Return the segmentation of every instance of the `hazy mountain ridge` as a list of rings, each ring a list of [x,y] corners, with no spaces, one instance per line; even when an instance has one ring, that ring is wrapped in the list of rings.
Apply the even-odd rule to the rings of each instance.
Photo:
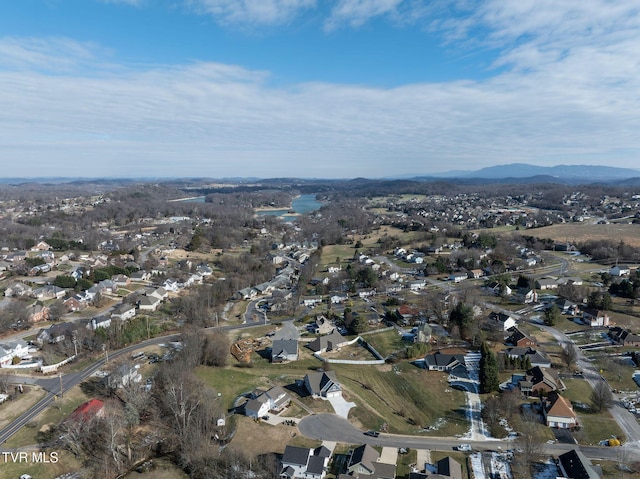
[[[466,178],[493,179],[545,177],[551,177],[557,180],[577,180],[590,181],[625,180],[636,177],[640,177],[640,170],[634,169],[595,165],[560,165],[549,167],[520,163],[513,163],[482,168],[475,171],[452,171],[427,176],[439,178]]]

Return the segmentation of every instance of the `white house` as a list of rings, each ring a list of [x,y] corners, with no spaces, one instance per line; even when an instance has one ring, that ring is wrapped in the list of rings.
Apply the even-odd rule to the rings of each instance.
[[[617,264],[610,269],[610,274],[613,276],[628,276],[630,273],[630,267],[626,265],[619,265]]]
[[[498,312],[499,313],[493,312],[489,315],[489,319],[497,323],[502,330],[505,331],[509,330],[517,324],[515,319],[508,315],[504,313]]]
[[[22,340],[16,340],[3,343],[0,343],[0,367],[4,367],[12,364],[13,358],[16,357],[23,359],[29,355],[28,346],[26,342]]]

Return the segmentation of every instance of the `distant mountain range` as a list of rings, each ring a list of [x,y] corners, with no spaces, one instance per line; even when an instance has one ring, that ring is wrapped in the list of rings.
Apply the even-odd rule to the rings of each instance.
[[[545,179],[547,183],[554,178],[560,182],[608,182],[614,180],[625,180],[640,177],[640,170],[634,169],[592,165],[561,165],[550,167],[539,166],[521,163],[512,163],[514,164],[498,165],[484,168],[474,171],[452,171],[429,175],[432,178],[458,178],[499,179],[534,178]]]

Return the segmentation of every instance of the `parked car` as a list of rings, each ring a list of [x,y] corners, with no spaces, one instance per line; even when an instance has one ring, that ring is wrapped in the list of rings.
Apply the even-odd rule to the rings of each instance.
[[[468,452],[472,451],[472,448],[470,444],[459,444],[461,445],[457,446],[457,450],[460,451]]]
[[[380,433],[377,431],[369,430],[365,432],[364,431],[364,435],[370,436],[373,437],[378,437]]]

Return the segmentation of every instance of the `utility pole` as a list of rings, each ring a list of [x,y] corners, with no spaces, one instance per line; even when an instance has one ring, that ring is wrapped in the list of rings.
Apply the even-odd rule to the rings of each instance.
[[[60,396],[62,399],[63,395],[63,388],[62,377],[62,373],[58,373],[60,384]]]

